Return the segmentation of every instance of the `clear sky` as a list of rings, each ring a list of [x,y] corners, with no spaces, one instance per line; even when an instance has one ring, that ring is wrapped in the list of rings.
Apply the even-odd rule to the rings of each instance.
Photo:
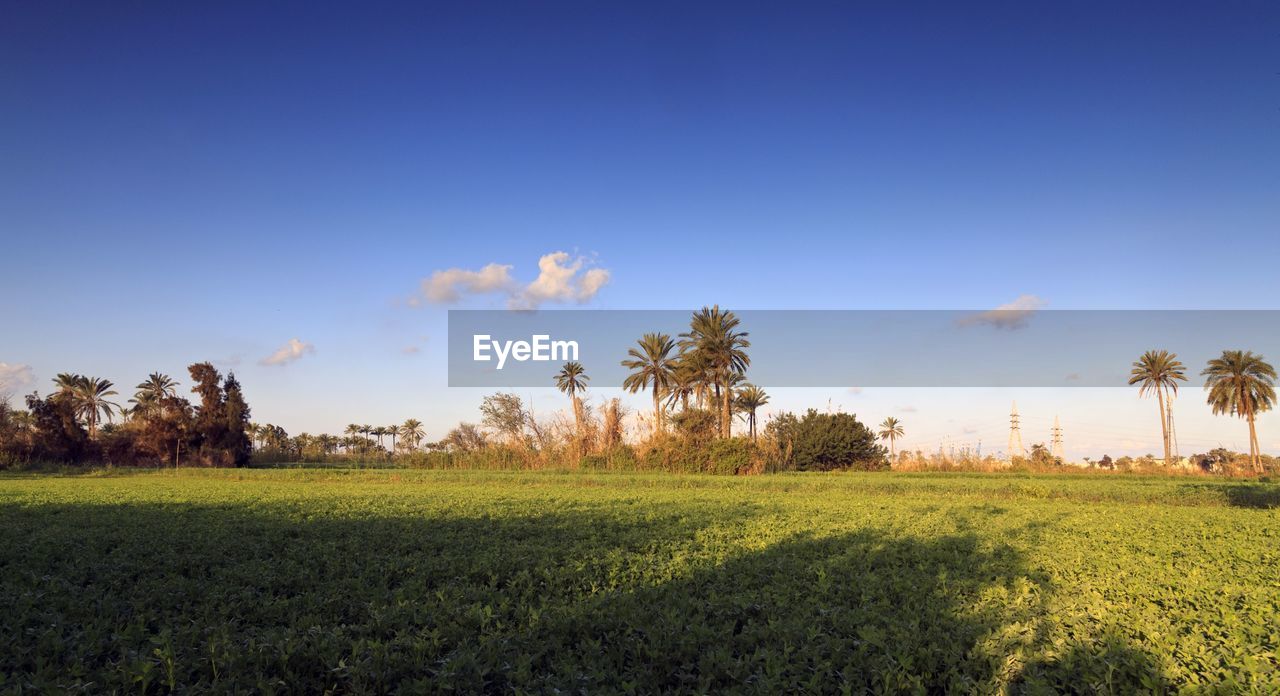
[[[517,299],[550,307],[683,308],[712,303],[741,308],[990,308],[1030,294],[1053,308],[1275,308],[1280,279],[1280,5],[1273,3],[740,3],[421,3],[391,4],[79,3],[54,1],[0,3],[0,371],[11,391],[46,390],[59,370],[94,374],[130,387],[154,369],[185,378],[185,364],[209,358],[242,378],[256,419],[311,433],[420,417],[434,438],[461,418],[474,420],[481,393],[445,387],[444,319],[447,306],[499,307]],[[908,448],[991,434],[1002,448],[1008,402],[1017,397],[1032,420],[1062,414],[1070,451],[1087,454],[1154,451],[1159,439],[1154,407],[1127,391],[848,391],[777,393],[773,408],[842,407],[874,421],[896,412],[908,425]],[[1195,388],[1179,401],[1189,438],[1245,448],[1243,424],[1209,417]],[[480,269],[498,263],[506,292],[469,293],[484,277],[463,274],[456,301],[423,285],[436,271]],[[539,277],[539,258],[560,250],[577,273]],[[1264,449],[1280,450],[1280,421],[1272,414],[1259,423]],[[260,364],[291,339],[300,341],[297,359]],[[607,272],[608,283],[583,283],[590,270]],[[1242,346],[1277,359],[1280,346]],[[536,396],[541,409],[560,406],[550,393]]]

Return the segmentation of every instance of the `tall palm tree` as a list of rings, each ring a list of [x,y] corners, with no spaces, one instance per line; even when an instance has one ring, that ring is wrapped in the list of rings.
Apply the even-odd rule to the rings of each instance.
[[[374,430],[373,426],[366,424],[360,425],[360,432],[364,437],[366,445],[371,445],[372,441],[370,436],[373,434]]]
[[[637,341],[638,348],[629,348],[628,355],[632,358],[621,362],[622,366],[632,371],[624,380],[622,386],[632,394],[651,387],[654,410],[654,435],[657,436],[662,430],[662,410],[660,401],[661,395],[669,390],[674,382],[674,367],[672,353],[676,344],[669,335],[664,333],[647,333]]]
[[[691,351],[704,361],[709,371],[720,409],[720,432],[722,437],[730,436],[732,391],[731,386],[731,375],[744,373],[751,361],[744,350],[750,346],[746,332],[736,331],[741,321],[733,312],[722,310],[716,305],[710,308],[705,307],[692,315],[690,331],[681,334],[680,346],[683,351]]]
[[[1140,385],[1139,396],[1146,396],[1154,392],[1158,400],[1161,422],[1165,464],[1172,465],[1172,453],[1169,421],[1166,406],[1166,397],[1170,394],[1176,395],[1179,381],[1186,381],[1185,367],[1177,358],[1176,354],[1163,350],[1148,350],[1133,364],[1128,385]]]
[[[1208,393],[1207,400],[1214,414],[1230,414],[1246,419],[1249,426],[1250,462],[1255,471],[1261,471],[1260,452],[1256,433],[1255,418],[1257,414],[1272,409],[1276,399],[1274,384],[1277,374],[1275,369],[1262,356],[1249,351],[1224,351],[1220,358],[1210,360],[1201,375],[1206,377],[1205,389]]]
[[[737,393],[735,398],[738,408],[746,414],[749,428],[749,434],[753,442],[756,440],[757,409],[769,402],[769,397],[763,389],[753,384],[745,384]]]
[[[396,450],[397,437],[401,434],[400,427],[394,424],[385,427],[385,434],[391,437],[392,441],[392,446],[391,450],[393,454]]]
[[[378,447],[383,450],[383,443],[382,439],[387,433],[385,426],[376,426],[371,429],[371,434],[377,438]]]
[[[106,398],[118,394],[112,389],[113,383],[108,380],[99,378],[84,378],[78,385],[73,394],[77,412],[85,419],[88,425],[90,438],[94,437],[101,417],[105,417],[109,422],[119,405]]]
[[[890,444],[890,461],[892,462],[896,453],[895,446],[896,440],[904,435],[904,429],[900,421],[894,417],[887,417],[880,425],[879,437],[888,440]]]
[[[586,390],[586,383],[589,379],[582,365],[575,361],[565,362],[555,379],[557,388],[568,395],[571,400],[575,421],[575,429],[577,438],[580,445],[582,438],[582,415],[581,400],[578,395]]]
[[[425,433],[422,422],[412,418],[407,420],[400,427],[400,432],[409,444],[411,448],[416,448],[425,435]]]

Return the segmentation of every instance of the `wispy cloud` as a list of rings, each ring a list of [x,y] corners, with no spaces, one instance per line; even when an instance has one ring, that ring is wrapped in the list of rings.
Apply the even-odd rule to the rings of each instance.
[[[851,395],[860,395],[864,391],[862,387],[847,387],[847,393]]]
[[[1032,315],[1046,305],[1045,301],[1037,296],[1028,294],[1023,294],[1011,302],[999,306],[994,309],[962,317],[956,321],[960,327],[979,325],[989,326],[997,329],[1012,330],[1022,329],[1027,326]]]
[[[918,412],[917,407],[909,405],[907,406],[902,406],[898,407],[899,412],[906,413],[914,413]]]
[[[421,350],[419,346],[414,345],[410,345],[403,348],[401,352],[406,355],[413,355],[418,354]]]
[[[306,355],[316,352],[314,346],[310,343],[293,338],[270,355],[261,360],[260,364],[266,366],[280,366],[297,361]]]
[[[424,301],[439,304],[459,302],[467,295],[497,294],[506,296],[509,307],[517,309],[533,309],[545,303],[588,302],[611,280],[611,272],[602,268],[590,268],[590,260],[582,256],[575,257],[566,252],[556,251],[542,256],[538,261],[539,275],[527,284],[522,284],[512,276],[513,265],[491,263],[478,270],[455,268],[436,271],[422,281],[421,292],[408,300],[410,305],[417,305]]]
[[[34,384],[35,380],[32,368],[25,364],[12,364],[0,361],[0,395],[8,395],[22,391]]]

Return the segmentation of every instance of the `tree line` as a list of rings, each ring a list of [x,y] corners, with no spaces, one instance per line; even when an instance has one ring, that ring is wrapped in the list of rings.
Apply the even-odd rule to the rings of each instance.
[[[154,372],[138,385],[126,405],[112,399],[119,396],[111,380],[69,373],[58,374],[54,379],[54,390],[45,398],[35,392],[25,397],[26,410],[17,410],[0,400],[0,461],[9,464],[98,462],[117,465],[156,464],[199,466],[242,466],[249,463],[253,448],[248,432],[250,410],[235,374],[224,376],[209,362],[190,364],[188,368],[196,403],[178,394],[179,383],[167,375]]]

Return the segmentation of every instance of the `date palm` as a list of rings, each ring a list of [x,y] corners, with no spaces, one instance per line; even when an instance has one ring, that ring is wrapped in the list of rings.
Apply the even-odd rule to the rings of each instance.
[[[1169,394],[1177,395],[1178,381],[1186,381],[1185,367],[1177,358],[1176,354],[1163,350],[1149,350],[1133,363],[1129,381],[1130,386],[1139,385],[1139,396],[1147,396],[1154,393],[1158,400],[1161,423],[1165,462],[1166,466],[1172,465],[1172,450],[1168,415],[1166,407],[1166,399]]]
[[[401,436],[405,438],[410,448],[416,448],[426,434],[421,421],[414,419],[407,419],[400,427]]]
[[[750,364],[750,360],[745,351],[751,345],[747,339],[748,334],[737,330],[741,320],[732,312],[723,310],[716,305],[710,308],[704,307],[692,316],[690,330],[681,334],[680,346],[682,351],[695,353],[695,359],[702,359],[710,374],[720,409],[720,433],[723,438],[730,435],[732,391],[731,384],[733,375],[742,375]]]
[[[575,422],[575,433],[580,444],[582,439],[582,411],[581,400],[578,395],[587,390],[586,383],[589,379],[583,366],[579,362],[572,361],[565,363],[555,377],[556,386],[563,393],[567,394],[571,400]]]
[[[672,354],[676,344],[668,334],[660,333],[647,333],[637,341],[637,347],[630,348],[628,352],[630,359],[621,361],[621,365],[631,371],[622,384],[623,388],[633,394],[645,389],[651,389],[654,411],[654,435],[657,436],[662,430],[662,418],[661,395],[671,389],[674,383],[674,362]]]
[[[100,419],[105,417],[109,422],[119,405],[111,401],[107,397],[114,396],[118,393],[112,389],[113,383],[106,379],[86,377],[82,379],[74,391],[72,397],[76,406],[77,413],[87,421],[90,438],[95,436]]]
[[[396,450],[397,438],[401,433],[399,426],[395,424],[385,427],[385,434],[391,437],[392,441],[392,446],[391,450],[393,454]]]
[[[1275,388],[1276,370],[1262,356],[1249,351],[1232,350],[1223,352],[1221,357],[1210,360],[1207,366],[1200,374],[1206,378],[1207,401],[1215,415],[1228,414],[1246,419],[1249,426],[1250,462],[1255,471],[1261,471],[1260,452],[1256,432],[1255,419],[1257,414],[1270,410],[1274,405],[1276,398]]]
[[[880,425],[879,437],[882,439],[888,440],[890,445],[890,461],[893,461],[895,454],[895,446],[896,440],[904,435],[904,429],[900,421],[894,417],[887,417]]]
[[[379,449],[384,449],[382,438],[387,434],[387,429],[383,426],[376,426],[371,429],[371,433],[375,438],[376,436]]]
[[[749,428],[749,434],[753,442],[756,440],[757,430],[757,410],[769,402],[769,397],[763,389],[753,384],[745,384],[737,393],[735,400],[737,406],[746,416]]]
[[[151,373],[146,380],[136,386],[136,391],[134,396],[130,401],[135,404],[137,408],[145,412],[152,412],[164,398],[176,396],[176,387],[180,384],[168,376],[161,373]]]

